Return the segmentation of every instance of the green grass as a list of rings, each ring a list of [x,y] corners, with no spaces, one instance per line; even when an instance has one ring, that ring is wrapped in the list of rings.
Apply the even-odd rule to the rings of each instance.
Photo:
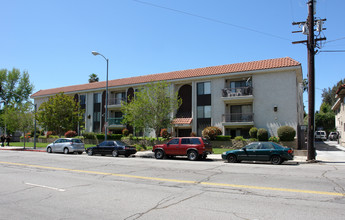
[[[222,154],[222,153],[230,150],[234,150],[233,149],[223,148],[213,148],[213,154]]]

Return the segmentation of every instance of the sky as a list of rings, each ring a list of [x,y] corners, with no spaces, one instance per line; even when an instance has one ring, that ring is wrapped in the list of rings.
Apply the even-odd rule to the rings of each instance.
[[[34,85],[34,92],[45,89],[88,83],[89,75],[95,72],[101,81],[106,80],[106,61],[100,56],[93,56],[90,51],[97,51],[109,59],[109,80],[158,73],[251,61],[285,57],[290,57],[302,63],[303,78],[307,78],[307,47],[303,44],[292,44],[293,41],[306,40],[306,35],[290,32],[300,30],[299,26],[293,26],[292,22],[305,21],[308,13],[307,0],[136,0],[0,0],[0,69],[9,69],[16,68],[29,73],[31,81]],[[323,26],[327,29],[320,33],[327,38],[320,51],[345,50],[345,29],[343,13],[345,6],[345,0],[317,0],[315,17],[328,19]],[[322,99],[322,89],[332,87],[345,76],[344,64],[345,60],[345,52],[320,52],[315,57],[315,109],[319,110]],[[307,94],[304,92],[304,106],[308,106]]]

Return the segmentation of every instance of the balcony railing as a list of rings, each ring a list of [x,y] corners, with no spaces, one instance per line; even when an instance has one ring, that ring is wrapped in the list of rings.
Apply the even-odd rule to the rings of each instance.
[[[123,117],[119,117],[115,118],[108,118],[108,122],[109,126],[114,125],[122,125],[122,123],[121,123],[123,119]]]
[[[231,114],[227,114],[223,115],[223,122],[253,122],[253,115],[255,114],[251,113],[246,113],[248,114],[240,113],[233,113]]]
[[[109,98],[108,101],[108,105],[121,105],[121,102],[126,100],[124,97],[122,98]]]
[[[192,117],[192,113],[190,112],[177,112],[176,114],[176,118],[191,118]]]
[[[246,87],[242,87],[230,88],[226,88],[222,89],[222,96],[225,97],[241,96],[245,96],[252,95],[253,93],[253,88],[250,86]]]

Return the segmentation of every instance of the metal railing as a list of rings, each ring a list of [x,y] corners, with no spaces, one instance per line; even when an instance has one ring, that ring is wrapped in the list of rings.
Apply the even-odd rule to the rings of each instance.
[[[251,113],[245,113],[247,114],[242,113],[233,113],[231,114],[224,114],[223,117],[223,122],[253,122],[253,115],[255,114]]]
[[[121,105],[121,102],[126,101],[125,97],[121,98],[109,98],[108,101],[108,105]]]
[[[253,93],[253,87],[249,86],[247,87],[242,87],[230,88],[226,88],[222,89],[222,96],[225,97],[241,96],[245,96],[252,95]]]
[[[122,123],[121,123],[123,119],[123,117],[119,117],[115,118],[108,118],[108,122],[109,126],[114,125],[122,125]]]
[[[176,118],[191,118],[192,117],[192,113],[190,112],[177,112],[176,114]]]

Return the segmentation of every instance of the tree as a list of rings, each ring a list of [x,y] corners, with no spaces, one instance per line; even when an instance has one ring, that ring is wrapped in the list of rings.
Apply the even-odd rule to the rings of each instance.
[[[89,83],[98,82],[99,80],[98,76],[96,76],[98,75],[93,73],[89,75]]]
[[[7,69],[1,69],[0,72],[0,87],[1,85],[0,95],[1,99],[5,101],[6,105],[15,105],[13,106],[19,105],[28,99],[34,88],[33,84],[31,84],[29,79],[29,75],[27,71],[25,71],[21,74],[19,70],[14,68],[13,67],[12,71],[8,71]]]
[[[342,79],[335,85],[331,88],[330,87],[326,89],[326,88],[321,91],[323,91],[322,96],[322,103],[326,103],[330,106],[333,106],[335,104],[336,100],[335,96],[336,94],[336,92],[340,85],[344,84],[345,83],[345,79]]]
[[[46,102],[42,103],[39,108],[37,114],[37,121],[45,130],[50,131],[54,131],[60,136],[66,132],[70,130],[74,130],[78,125],[78,121],[81,125],[82,121],[82,117],[84,110],[80,108],[79,103],[76,103],[73,97],[60,93],[51,98]]]
[[[322,103],[320,107],[320,111],[315,113],[315,120],[316,128],[320,127],[328,133],[333,130],[335,129],[335,113],[331,110],[331,106],[327,103]]]
[[[178,97],[178,93],[171,93],[169,90],[170,84],[164,81],[155,83],[151,83],[144,87],[140,88],[138,92],[135,92],[134,98],[130,103],[123,102],[121,110],[123,111],[124,118],[122,123],[131,125],[137,129],[144,129],[142,128],[152,129],[155,131],[156,137],[159,137],[160,129],[170,127],[172,119],[169,115],[173,112],[177,110],[182,103],[182,100]]]
[[[34,113],[32,112],[32,108],[30,108],[29,103],[24,104],[15,106],[6,106],[3,113],[1,117],[3,121],[6,125],[7,133],[12,133],[16,131],[20,131],[23,132],[25,138],[26,133],[33,129],[34,125]],[[24,140],[24,144],[25,143],[25,139]],[[25,148],[25,144],[24,145]]]

